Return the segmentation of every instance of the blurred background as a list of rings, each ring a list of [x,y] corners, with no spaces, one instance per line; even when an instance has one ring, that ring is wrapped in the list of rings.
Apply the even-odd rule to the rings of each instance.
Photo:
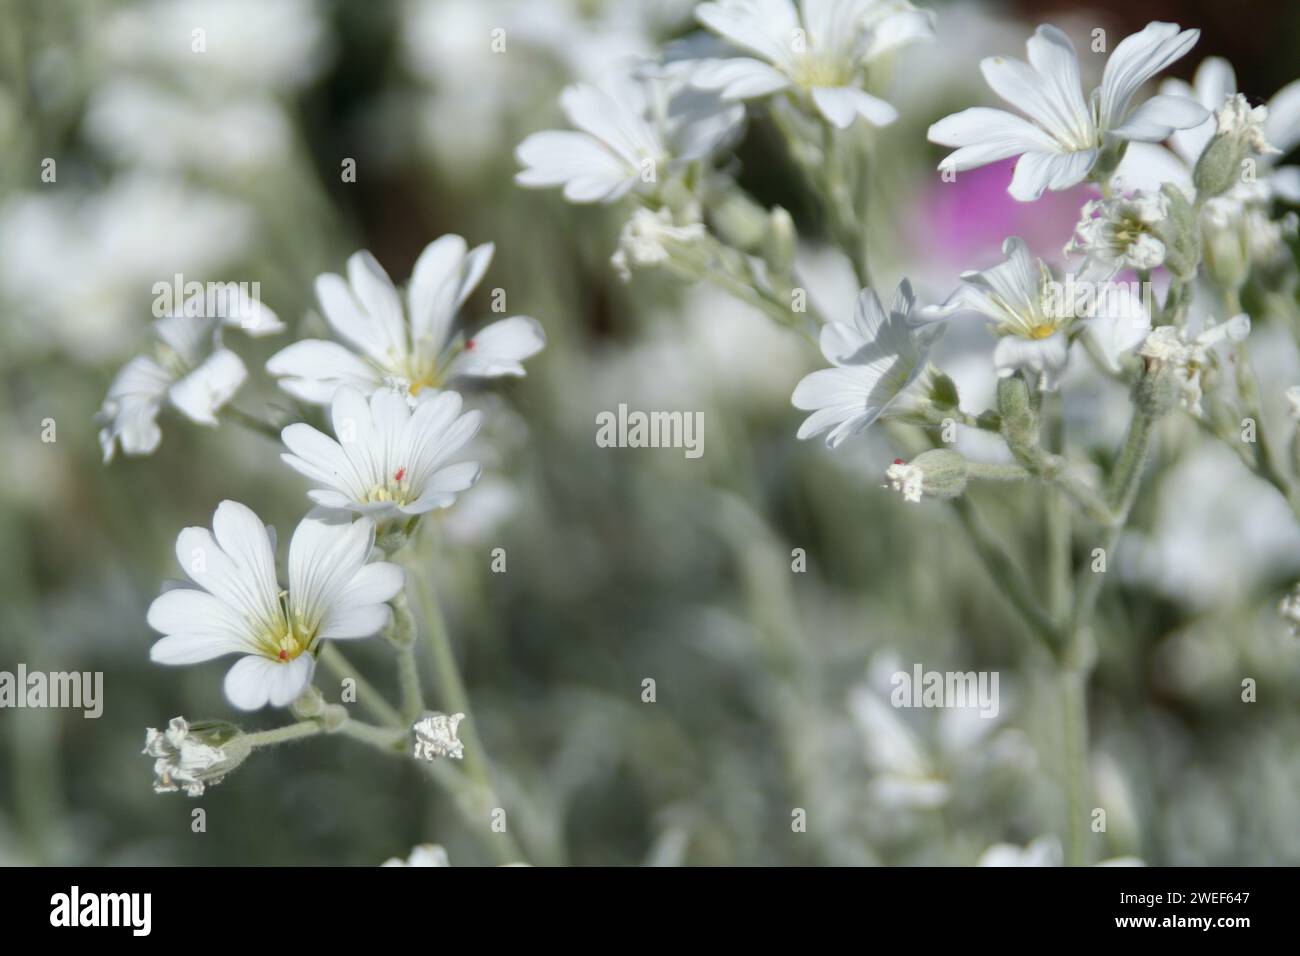
[[[180,714],[272,727],[283,714],[236,715],[220,694],[221,663],[169,669],[150,664],[146,606],[177,570],[172,549],[179,528],[207,524],[221,498],[243,500],[286,535],[306,507],[304,482],[279,462],[276,444],[228,425],[213,431],[164,415],[156,454],[103,464],[92,419],[117,368],[147,345],[153,282],[176,274],[253,282],[292,332],[269,340],[227,336],[253,373],[236,405],[280,401],[260,364],[293,336],[322,329],[311,281],[366,247],[400,283],[427,242],[447,232],[497,244],[492,268],[461,314],[472,324],[488,318],[491,289],[506,289],[510,312],[538,317],[549,341],[526,375],[468,396],[486,411],[482,483],[439,519],[438,584],[515,835],[535,864],[974,864],[994,843],[1020,845],[1061,832],[1060,737],[1047,661],[1001,600],[942,506],[904,507],[880,482],[894,450],[881,432],[829,451],[795,439],[794,383],[823,361],[805,342],[719,292],[643,272],[624,285],[609,263],[625,213],[516,187],[513,147],[533,130],[563,127],[558,91],[694,30],[687,0],[144,0],[0,0],[0,448],[0,669],[103,671],[105,710],[97,721],[68,710],[0,710],[0,864],[376,864],[426,841],[444,844],[454,865],[493,860],[416,768],[331,737],[259,754],[199,800],[153,793],[143,731]],[[1300,575],[1300,529],[1285,502],[1181,416],[1162,425],[1155,466],[1107,583],[1099,618],[1100,663],[1091,687],[1094,789],[1109,818],[1093,854],[1163,864],[1300,864],[1300,664],[1276,603]],[[1052,21],[1077,38],[1101,25],[1115,41],[1156,18],[1202,28],[1200,44],[1168,74],[1188,79],[1203,56],[1226,55],[1253,103],[1265,100],[1299,73],[1300,9],[1294,2],[936,3],[938,42],[900,54],[889,94],[903,118],[880,134],[873,209],[875,275],[887,289],[909,274],[924,302],[944,297],[962,269],[990,266],[1008,234],[1058,262],[1086,194],[1079,190],[1019,206],[1005,194],[1009,165],[974,171],[941,189],[925,128],[951,111],[990,101],[977,61],[996,52],[1020,56],[1035,24]],[[822,313],[847,321],[856,292],[848,266],[818,240],[822,227],[769,127],[750,121],[734,172],[761,203],[789,208],[804,238],[800,263]],[[999,717],[888,707],[889,675],[918,663],[931,670],[996,670],[1002,679]],[[705,454],[595,447],[595,414],[620,404],[704,412]],[[1079,370],[1065,390],[1070,434],[1105,462],[1121,437],[1128,409],[1123,388]],[[1033,500],[980,488],[980,508],[1033,574],[1042,543]],[[1300,381],[1294,329],[1262,325],[1254,352],[1277,429],[1287,422],[1281,388]],[[993,396],[988,339],[950,335],[942,361],[976,412]],[[393,688],[389,647],[376,640],[349,649],[373,681]],[[509,572],[491,574],[489,553],[505,547]],[[207,833],[190,832],[193,806],[207,810]],[[507,53],[488,50],[492,28],[506,29]],[[1258,702],[1241,703],[1242,678],[1258,681]],[[207,53],[189,52],[194,27],[206,29]],[[792,832],[792,809],[807,810],[807,833]],[[641,702],[643,679],[656,680],[657,702]],[[56,160],[57,181],[41,181],[43,159]],[[795,548],[807,553],[807,572],[791,573]]]

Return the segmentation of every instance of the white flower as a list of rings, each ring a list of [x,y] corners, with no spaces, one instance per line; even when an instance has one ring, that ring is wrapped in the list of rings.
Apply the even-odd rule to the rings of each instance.
[[[372,515],[375,519],[416,515],[454,503],[456,493],[470,488],[479,478],[480,466],[475,461],[449,465],[447,461],[478,433],[482,414],[476,410],[460,415],[462,399],[456,392],[444,391],[411,409],[401,392],[387,388],[377,389],[368,400],[357,389],[345,385],[336,390],[331,407],[331,419],[337,442],[306,423],[290,424],[281,433],[289,452],[281,456],[294,470],[325,486],[308,492],[310,499],[323,507]]]
[[[516,148],[516,158],[524,168],[516,176],[516,183],[530,187],[563,186],[564,197],[573,203],[614,202],[632,191],[653,198],[662,183],[695,162],[706,158],[736,134],[744,115],[744,107],[723,102],[717,96],[687,87],[680,75],[642,69],[627,75],[615,74],[599,87],[584,83],[567,87],[560,96],[561,108],[576,130],[547,130],[530,135]]]
[[[1027,42],[1029,63],[1006,57],[986,58],[980,68],[986,80],[997,95],[1029,116],[1032,122],[1002,110],[977,107],[950,115],[929,128],[930,141],[959,148],[942,161],[940,169],[967,170],[1012,156],[1020,156],[1008,192],[1020,201],[1035,201],[1045,189],[1063,190],[1085,180],[1103,148],[1119,140],[1160,142],[1176,130],[1199,125],[1209,115],[1204,107],[1185,97],[1158,95],[1134,107],[1132,98],[1147,80],[1186,54],[1199,38],[1199,30],[1180,31],[1178,24],[1154,22],[1118,43],[1106,65],[1102,82],[1087,102],[1082,93],[1077,55],[1069,38],[1057,28],[1043,24]]]
[[[1139,296],[1126,285],[1092,281],[1072,276],[1063,284],[1057,282],[1043,260],[1031,257],[1022,239],[1011,237],[1002,244],[1006,261],[982,272],[967,272],[960,275],[963,283],[942,306],[928,311],[935,315],[946,316],[971,311],[991,320],[998,342],[993,357],[999,376],[1008,376],[1020,369],[1035,376],[1042,389],[1054,389],[1067,362],[1071,341],[1076,334],[1088,335],[1109,365],[1116,368],[1120,354],[1137,346],[1150,327],[1150,317]]]
[[[457,735],[458,726],[465,717],[463,713],[450,714],[432,714],[415,723],[413,729],[416,738],[414,754],[417,759],[431,760],[441,757],[456,759],[463,759],[463,744]]]
[[[915,327],[911,314],[915,301],[909,281],[901,280],[889,313],[885,313],[874,290],[864,289],[857,301],[853,326],[832,322],[825,324],[819,337],[822,354],[835,367],[811,372],[798,383],[791,398],[795,408],[814,412],[800,426],[797,436],[803,440],[830,429],[825,443],[832,448],[874,423],[926,370],[928,352],[942,331],[942,326]]]
[[[1193,415],[1200,416],[1203,412],[1201,403],[1204,373],[1217,364],[1216,350],[1227,343],[1243,341],[1249,334],[1251,326],[1250,318],[1244,313],[1235,316],[1223,323],[1209,324],[1199,334],[1193,335],[1186,327],[1163,326],[1153,329],[1140,346],[1139,353],[1148,359],[1172,366],[1180,377],[1182,403]]]
[[[183,586],[164,591],[149,607],[147,623],[164,636],[151,647],[151,660],[168,665],[195,664],[229,654],[244,654],[228,672],[223,686],[227,697],[239,709],[255,710],[269,703],[282,707],[292,702],[309,685],[322,641],[369,637],[386,626],[390,619],[389,601],[403,588],[403,572],[397,565],[384,562],[366,563],[375,539],[374,523],[363,517],[350,524],[338,517],[314,512],[298,523],[288,550],[288,591],[281,590],[277,580],[271,532],[247,506],[224,500],[214,513],[213,530],[195,527],[183,529],[175,542],[178,561],[195,587]]]
[[[195,731],[183,717],[176,717],[170,721],[165,731],[147,728],[144,754],[155,758],[155,793],[175,792],[182,789],[191,797],[201,796],[207,787],[216,785],[241,762],[243,754],[238,751],[230,754]]]
[[[451,330],[458,310],[479,282],[490,263],[494,247],[490,242],[468,251],[464,238],[448,234],[428,245],[415,264],[406,298],[409,312],[404,311],[402,299],[386,272],[368,251],[357,252],[348,259],[347,279],[333,273],[317,277],[316,293],[329,325],[351,348],[335,342],[313,339],[300,340],[272,356],[265,366],[284,390],[307,402],[327,405],[340,385],[351,385],[367,395],[386,385],[404,390],[413,402],[424,389],[437,390],[456,377],[524,376],[522,361],[542,350],[546,338],[538,321],[522,315],[493,322],[462,343]]]
[[[885,474],[891,488],[902,493],[904,500],[910,503],[920,503],[923,493],[923,470],[919,467],[907,463],[901,459],[895,459],[887,469]]]
[[[691,80],[697,87],[718,90],[729,100],[745,100],[783,92],[795,92],[810,98],[817,111],[831,124],[843,130],[860,117],[879,127],[891,123],[899,116],[894,106],[862,90],[866,65],[881,55],[910,41],[933,38],[933,15],[901,0],[800,0],[798,6],[791,0],[724,0],[699,5],[695,15],[702,24],[747,54],[701,61]]]
[[[1065,254],[1083,253],[1088,261],[1084,271],[1109,279],[1125,268],[1152,269],[1162,264],[1166,254],[1165,243],[1157,236],[1155,228],[1165,221],[1168,215],[1168,200],[1163,194],[1156,192],[1137,192],[1130,196],[1088,201],[1082,208],[1080,221],[1072,238],[1065,248]]]
[[[624,281],[630,280],[632,267],[646,267],[660,265],[668,260],[670,253],[665,243],[673,242],[686,244],[704,237],[706,233],[704,225],[698,222],[691,222],[681,226],[674,225],[672,211],[666,208],[654,211],[638,206],[620,233],[619,248],[611,258],[611,263]]]
[[[442,846],[434,844],[421,844],[413,848],[408,859],[391,858],[383,863],[381,867],[450,867],[448,855]]]
[[[153,322],[152,329],[158,340],[154,355],[133,357],[115,376],[95,421],[102,426],[99,438],[105,463],[111,462],[119,444],[126,455],[147,455],[156,450],[162,438],[156,419],[166,401],[195,423],[217,426],[216,413],[237,393],[248,373],[239,355],[221,345],[222,320],[174,314]]]

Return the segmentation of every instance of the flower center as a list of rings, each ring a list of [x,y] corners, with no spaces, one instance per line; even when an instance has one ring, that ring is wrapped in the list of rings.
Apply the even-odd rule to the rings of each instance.
[[[315,627],[310,626],[290,609],[287,591],[281,591],[279,596],[280,606],[278,619],[272,623],[270,631],[264,634],[259,643],[264,656],[281,663],[287,663],[295,659],[310,648],[315,635]]]
[[[391,477],[382,484],[377,484],[372,487],[367,494],[366,500],[373,503],[386,502],[402,505],[410,503],[415,496],[408,481],[409,473],[408,468],[404,465],[397,468]]]

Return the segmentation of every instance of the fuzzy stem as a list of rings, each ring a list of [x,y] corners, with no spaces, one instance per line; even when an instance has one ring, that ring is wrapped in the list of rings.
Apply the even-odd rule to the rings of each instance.
[[[319,734],[324,732],[324,725],[316,719],[309,719],[268,730],[243,734],[243,741],[255,749],[261,747],[271,746]]]
[[[967,461],[967,477],[972,480],[1007,481],[1018,481],[1027,480],[1032,477],[1031,473],[1022,466],[1017,464],[1002,464]]]

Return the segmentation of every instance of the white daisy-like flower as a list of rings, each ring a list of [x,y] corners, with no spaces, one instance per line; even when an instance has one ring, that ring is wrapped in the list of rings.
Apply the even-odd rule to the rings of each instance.
[[[447,234],[427,246],[415,264],[405,302],[383,268],[369,251],[360,251],[348,258],[347,279],[335,274],[319,275],[314,286],[327,322],[347,344],[315,339],[300,340],[272,356],[265,367],[285,391],[307,402],[328,405],[339,385],[350,385],[368,395],[383,386],[400,388],[413,403],[424,390],[438,390],[456,378],[483,378],[525,375],[522,362],[544,348],[545,336],[540,323],[528,316],[513,316],[488,325],[466,340],[452,331],[458,310],[480,281],[495,250],[490,242],[470,250],[461,236]]]
[[[282,708],[296,699],[309,684],[323,641],[369,637],[384,628],[391,618],[387,603],[403,588],[402,568],[387,562],[366,563],[375,539],[375,524],[365,516],[349,524],[347,518],[314,511],[298,524],[288,550],[288,590],[279,588],[271,532],[248,507],[233,501],[222,501],[214,514],[212,531],[195,526],[182,530],[176,541],[177,558],[194,587],[183,586],[164,591],[148,608],[148,625],[165,635],[151,647],[151,660],[168,665],[197,664],[229,654],[243,654],[226,675],[223,690],[233,706],[253,711],[269,703]]]
[[[1159,192],[1138,192],[1129,196],[1087,201],[1081,209],[1081,218],[1074,235],[1063,251],[1068,255],[1081,252],[1087,260],[1084,270],[1101,278],[1109,279],[1123,269],[1152,269],[1164,263],[1166,247],[1156,228],[1168,218],[1168,198]]]
[[[901,0],[799,0],[798,5],[792,0],[723,0],[701,4],[695,11],[698,21],[738,49],[737,55],[701,61],[691,80],[697,87],[719,91],[728,100],[747,100],[785,92],[806,98],[823,118],[837,128],[847,128],[860,117],[879,127],[893,122],[899,114],[891,104],[862,90],[867,65],[874,59],[911,41],[933,38],[933,15]]]
[[[1173,78],[1162,81],[1160,93],[1194,99],[1210,112],[1201,124],[1172,133],[1168,147],[1148,143],[1131,144],[1115,175],[1129,188],[1157,189],[1162,182],[1173,182],[1189,196],[1193,195],[1192,172],[1200,155],[1216,133],[1244,121],[1255,125],[1250,137],[1257,156],[1254,181],[1238,183],[1226,195],[1241,201],[1266,201],[1274,197],[1300,204],[1300,166],[1274,166],[1277,155],[1287,153],[1300,143],[1300,79],[1287,84],[1266,103],[1261,113],[1239,98],[1234,67],[1222,57],[1208,57],[1198,65],[1192,84]]]
[[[207,787],[216,785],[241,762],[243,753],[229,753],[215,742],[220,738],[199,733],[199,727],[193,727],[181,716],[172,719],[164,731],[147,728],[144,754],[155,758],[155,793],[177,792],[182,789],[190,797],[201,796]],[[233,738],[234,733],[223,735]]]
[[[811,372],[798,383],[791,398],[795,408],[813,412],[801,425],[796,435],[803,440],[830,429],[825,443],[832,448],[869,426],[888,411],[926,369],[928,353],[943,329],[936,325],[918,327],[911,318],[915,300],[909,281],[902,279],[889,312],[885,312],[874,290],[864,289],[857,302],[853,326],[830,321],[820,333],[820,347],[825,358],[835,367]]]
[[[620,232],[619,247],[611,258],[611,263],[624,281],[629,281],[633,267],[641,268],[657,266],[669,260],[670,254],[667,243],[687,244],[705,237],[706,230],[702,222],[690,222],[680,226],[674,224],[672,211],[666,208],[654,211],[639,206]]]
[[[384,867],[450,867],[448,854],[442,846],[435,844],[422,844],[414,847],[406,860],[396,857],[391,858],[380,865]]]
[[[1191,414],[1199,417],[1203,414],[1202,399],[1205,373],[1218,365],[1218,352],[1225,346],[1246,340],[1252,326],[1249,316],[1241,313],[1222,323],[1208,322],[1204,329],[1194,335],[1187,327],[1161,326],[1153,329],[1140,346],[1139,354],[1146,358],[1169,366],[1176,370],[1181,388],[1181,401]]]
[[[1023,240],[1012,236],[1003,243],[1005,261],[987,270],[962,273],[962,283],[942,306],[927,311],[936,316],[949,317],[969,311],[989,319],[998,341],[993,358],[999,376],[1005,377],[1022,370],[1035,376],[1040,388],[1053,390],[1067,362],[1071,343],[1077,335],[1087,335],[1109,365],[1117,369],[1120,355],[1138,346],[1150,328],[1150,317],[1139,295],[1127,284],[1115,284],[1071,276],[1065,284],[1056,281],[1046,263],[1031,256]]]
[[[156,450],[162,438],[156,418],[166,402],[194,422],[215,427],[218,423],[216,413],[234,396],[247,377],[247,370],[239,356],[222,344],[222,319],[181,315],[167,316],[154,322],[151,327],[158,341],[153,355],[134,356],[116,375],[94,421],[102,426],[98,436],[105,463],[111,462],[119,446],[126,455],[147,455]]]
[[[1154,22],[1118,43],[1105,66],[1102,83],[1086,101],[1082,91],[1077,54],[1070,39],[1056,27],[1043,24],[1027,42],[1029,63],[1006,57],[986,58],[980,68],[988,84],[1000,97],[1026,114],[1029,121],[1004,110],[976,107],[946,117],[929,128],[930,141],[958,148],[941,162],[940,169],[967,170],[1013,156],[1020,156],[1008,192],[1019,201],[1033,201],[1046,189],[1063,190],[1084,181],[1104,148],[1120,141],[1161,142],[1175,131],[1200,125],[1210,115],[1203,106],[1182,96],[1158,95],[1134,106],[1133,99],[1144,83],[1187,53],[1199,38],[1199,30],[1182,30],[1175,23]]]
[[[412,725],[415,736],[414,754],[417,759],[430,760],[442,757],[457,759],[463,759],[463,743],[457,736],[458,727],[465,716],[462,712],[454,714],[430,714]]]
[[[582,83],[568,87],[560,95],[560,105],[576,130],[548,130],[531,134],[516,149],[516,159],[525,168],[515,175],[517,184],[541,188],[562,186],[565,199],[575,203],[612,203],[631,192],[650,199],[658,194],[661,185],[697,161],[702,161],[737,135],[744,113],[743,106],[723,102],[718,96],[688,87],[680,73],[639,68],[628,74],[614,74],[600,86]]]
[[[901,459],[895,459],[887,469],[885,475],[890,488],[901,493],[905,501],[911,503],[919,503],[922,499],[924,474],[922,469]]]
[[[368,399],[352,386],[342,386],[335,393],[330,409],[336,441],[306,423],[293,423],[282,430],[282,438],[289,451],[281,458],[295,470],[324,486],[307,493],[313,502],[327,508],[370,515],[378,520],[399,516],[413,516],[453,504],[456,494],[473,486],[482,471],[477,462],[447,463],[478,433],[482,416],[476,409],[461,415],[462,399],[458,393],[445,390],[411,409],[402,392],[388,388],[377,389]]]

